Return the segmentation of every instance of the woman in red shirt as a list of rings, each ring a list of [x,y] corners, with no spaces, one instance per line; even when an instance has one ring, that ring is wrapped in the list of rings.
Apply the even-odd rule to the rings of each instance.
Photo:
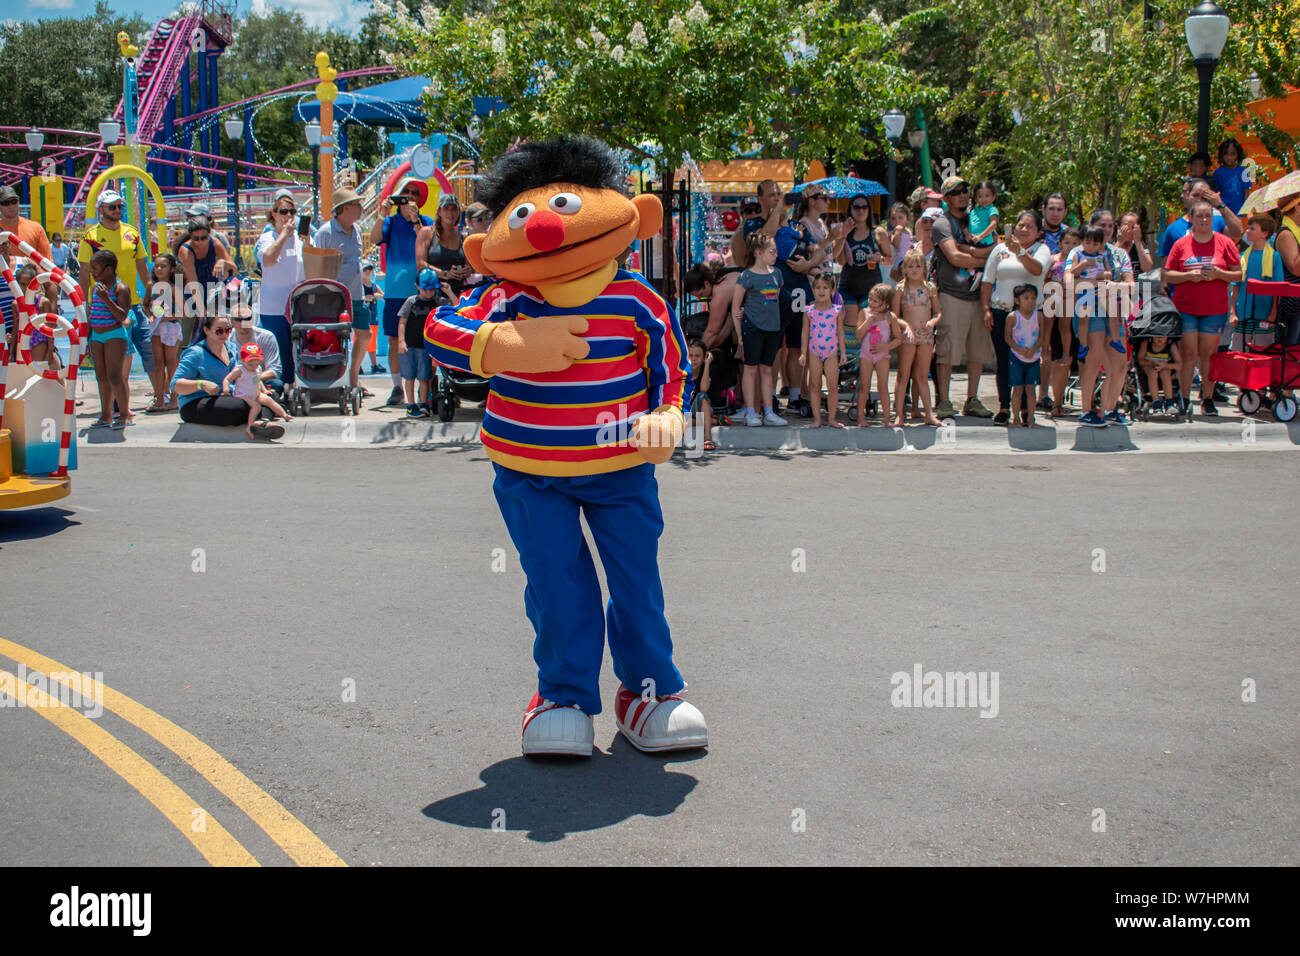
[[[1214,209],[1209,202],[1194,203],[1190,211],[1193,230],[1174,243],[1161,271],[1161,282],[1172,289],[1172,298],[1182,317],[1182,337],[1179,348],[1182,361],[1179,373],[1186,411],[1190,406],[1189,392],[1194,368],[1199,362],[1201,373],[1201,410],[1204,415],[1217,416],[1212,399],[1215,384],[1209,378],[1210,361],[1218,347],[1229,309],[1229,284],[1240,280],[1240,256],[1235,243],[1226,236],[1213,230]]]

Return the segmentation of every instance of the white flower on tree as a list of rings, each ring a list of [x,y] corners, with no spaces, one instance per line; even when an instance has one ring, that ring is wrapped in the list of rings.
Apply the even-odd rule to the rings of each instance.
[[[620,44],[613,47],[611,51],[611,56],[617,64],[622,64],[626,55],[624,46]]]
[[[644,48],[648,43],[648,38],[644,26],[641,21],[636,21],[629,33],[628,40],[628,45],[635,49]]]
[[[703,24],[709,22],[709,15],[698,0],[686,14],[686,20],[699,24]]]
[[[505,55],[507,46],[505,31],[501,28],[495,28],[491,34],[490,44],[493,52],[498,55]]]

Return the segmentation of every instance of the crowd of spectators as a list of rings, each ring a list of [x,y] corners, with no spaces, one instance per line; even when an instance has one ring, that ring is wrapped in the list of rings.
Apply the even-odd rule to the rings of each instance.
[[[1182,214],[1160,230],[1149,227],[1146,211],[1089,210],[1085,221],[1071,216],[1066,195],[1053,191],[1038,208],[999,213],[995,184],[949,176],[937,191],[919,186],[905,202],[890,206],[879,224],[867,195],[851,196],[841,222],[828,222],[826,196],[817,183],[790,195],[769,179],[742,206],[742,218],[724,255],[691,268],[684,289],[707,309],[687,316],[683,328],[708,359],[711,382],[728,407],[712,410],[722,420],[780,424],[782,408],[809,416],[823,389],[808,376],[814,343],[835,338],[823,310],[813,309],[813,277],[826,274],[832,281],[837,327],[852,334],[858,352],[833,357],[841,367],[857,363],[863,389],[872,384],[863,364],[880,365],[877,343],[862,340],[864,310],[874,287],[901,285],[908,252],[914,250],[924,280],[893,300],[892,316],[934,308],[933,362],[926,375],[916,375],[912,366],[927,329],[902,320],[891,362],[906,362],[892,396],[878,385],[880,423],[902,425],[906,403],[917,417],[932,388],[934,412],[940,419],[963,415],[1009,425],[1031,425],[1036,410],[1058,417],[1068,413],[1067,394],[1077,388],[1074,413],[1083,425],[1129,424],[1119,405],[1129,360],[1136,352],[1127,339],[1128,323],[1142,299],[1168,292],[1183,322],[1175,347],[1184,413],[1192,410],[1193,383],[1199,381],[1200,413],[1216,417],[1223,392],[1209,376],[1213,353],[1264,333],[1295,345],[1300,338],[1300,299],[1246,294],[1242,274],[1295,281],[1300,272],[1300,195],[1283,201],[1278,210],[1249,217],[1250,232],[1238,213],[1249,192],[1239,144],[1229,139],[1219,150],[1217,169],[1206,154],[1193,154],[1181,186]],[[1013,372],[1034,379],[1019,388],[1042,386],[1039,400],[1012,416]],[[991,369],[996,379],[997,411],[980,401],[981,381]],[[1034,313],[1017,318],[1018,290],[1033,289]],[[767,323],[768,298],[778,303],[773,335],[752,336]],[[950,392],[954,369],[965,371],[965,393],[960,402]],[[734,376],[743,384],[734,402],[715,385]],[[1021,355],[1042,354],[1028,373],[1018,367]],[[828,421],[835,424],[837,409],[827,406]],[[855,408],[849,416],[867,424]]]

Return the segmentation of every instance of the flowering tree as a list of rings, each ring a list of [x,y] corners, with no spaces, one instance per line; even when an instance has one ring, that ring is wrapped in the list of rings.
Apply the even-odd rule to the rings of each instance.
[[[1060,188],[1087,208],[1176,204],[1197,115],[1197,81],[1182,32],[1187,0],[1153,2],[1151,22],[1144,22],[1142,5],[1117,0],[959,0],[956,14],[980,43],[973,48],[971,82],[939,113],[942,120],[963,112],[980,117],[972,153],[961,160],[963,175],[1005,179],[1018,202],[1030,202]],[[1237,117],[1285,164],[1294,164],[1294,144],[1268,122],[1245,113],[1249,73],[1257,70],[1266,91],[1279,93],[1300,67],[1294,30],[1295,0],[1222,0],[1234,23],[1213,81],[1211,151]]]
[[[426,2],[413,17],[404,6],[390,7],[376,3],[396,44],[388,59],[412,73],[431,76],[425,104],[432,128],[464,129],[473,115],[473,96],[499,96],[509,107],[481,120],[485,155],[495,155],[518,138],[584,132],[675,169],[688,155],[696,161],[725,160],[760,147],[794,157],[802,170],[814,157],[851,159],[886,148],[879,117],[889,107],[907,107],[935,101],[943,92],[922,85],[894,59],[891,29],[877,16],[841,23],[832,0],[693,0],[500,0],[484,13],[444,12]]]

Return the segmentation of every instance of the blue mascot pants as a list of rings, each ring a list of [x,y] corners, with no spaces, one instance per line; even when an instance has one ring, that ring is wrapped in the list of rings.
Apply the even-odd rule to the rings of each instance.
[[[645,677],[654,680],[654,694],[665,695],[681,691],[685,683],[672,661],[672,646],[657,561],[657,545],[663,523],[653,465],[648,463],[611,473],[568,477],[536,476],[495,464],[494,493],[527,577],[525,608],[535,630],[534,656],[539,672],[539,693],[562,705],[576,705],[589,716],[601,712],[598,682],[607,634],[615,676],[633,692],[641,694]],[[604,607],[596,569],[578,518],[584,514],[600,555],[611,597]]]

